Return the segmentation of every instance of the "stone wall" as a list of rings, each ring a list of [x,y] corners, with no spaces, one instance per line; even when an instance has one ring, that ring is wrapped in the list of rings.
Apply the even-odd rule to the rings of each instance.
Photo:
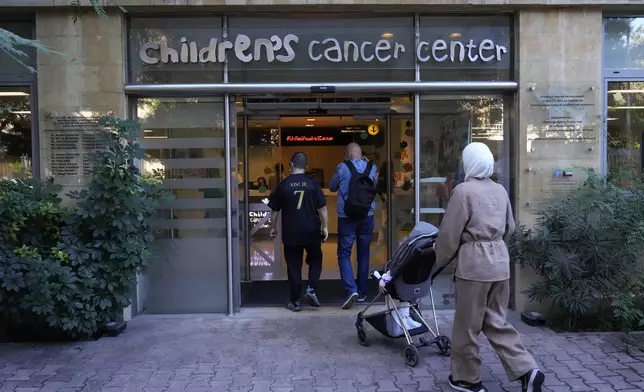
[[[89,159],[94,148],[92,135],[101,132],[95,121],[99,116],[111,113],[122,118],[126,118],[126,98],[124,94],[125,73],[124,18],[121,13],[110,13],[109,18],[100,18],[93,12],[85,12],[75,22],[69,10],[64,11],[49,9],[36,13],[36,38],[43,44],[60,54],[39,54],[37,59],[38,81],[38,112],[40,147],[40,170],[43,177],[55,176],[56,182],[64,186],[64,193],[70,190],[81,189],[88,182],[88,177],[82,175],[83,159]],[[130,319],[133,313],[129,307],[124,310],[124,320]],[[70,175],[57,176],[66,166]]]
[[[602,10],[598,8],[587,9],[531,10],[521,11],[518,15],[518,72],[519,90],[517,99],[518,105],[517,138],[515,146],[518,158],[516,170],[516,200],[517,220],[530,227],[534,222],[536,208],[568,191],[576,188],[585,178],[585,168],[600,169],[601,163],[602,70]],[[516,308],[521,309],[535,307],[519,292],[535,280],[534,272],[516,268]]]
[[[124,118],[126,114],[126,99],[124,94],[125,70],[125,51],[123,38],[124,20],[122,14],[114,13],[108,18],[99,18],[94,12],[86,12],[75,22],[70,11],[44,10],[36,14],[36,37],[40,42],[61,54],[39,54],[37,59],[38,79],[38,111],[40,146],[40,170],[43,177],[53,177],[68,190],[82,187],[89,179],[82,174],[83,160],[88,160],[93,144],[91,134],[96,131],[95,118],[110,112]],[[80,147],[74,152],[72,146]]]

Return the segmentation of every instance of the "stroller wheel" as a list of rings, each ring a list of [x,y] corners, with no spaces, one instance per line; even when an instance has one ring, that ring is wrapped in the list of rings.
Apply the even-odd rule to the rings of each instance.
[[[360,345],[364,346],[368,346],[368,341],[366,332],[364,328],[362,327],[358,327],[357,329],[357,333]]]
[[[436,343],[441,355],[448,356],[451,354],[451,343],[450,339],[445,336],[441,335],[436,338]]]
[[[406,364],[412,367],[414,367],[418,364],[419,360],[419,354],[418,350],[415,346],[411,345],[407,345],[404,349],[404,356]]]

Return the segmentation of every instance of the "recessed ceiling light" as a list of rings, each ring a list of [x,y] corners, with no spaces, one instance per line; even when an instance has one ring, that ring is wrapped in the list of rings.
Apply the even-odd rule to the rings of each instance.
[[[256,128],[260,128],[261,126],[261,124],[256,124],[255,126]]]
[[[317,120],[314,118],[308,118],[307,121],[312,122]]]
[[[456,33],[452,33],[448,36],[452,39],[457,39],[462,37],[462,34],[460,33],[454,32]]]
[[[314,125],[312,124],[306,124],[306,127],[314,127]]]
[[[386,32],[381,35],[382,38],[391,38],[393,37],[393,33],[389,32]]]

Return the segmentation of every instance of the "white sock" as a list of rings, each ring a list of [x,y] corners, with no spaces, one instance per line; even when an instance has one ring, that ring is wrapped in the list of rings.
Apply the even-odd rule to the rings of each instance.
[[[404,307],[399,309],[402,322],[404,322],[407,329],[412,329],[420,327],[422,324],[419,323],[413,320],[410,316],[410,312],[409,307]]]

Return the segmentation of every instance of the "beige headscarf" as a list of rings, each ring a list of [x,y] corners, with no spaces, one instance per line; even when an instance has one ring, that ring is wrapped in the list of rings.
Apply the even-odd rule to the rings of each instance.
[[[467,145],[463,151],[462,157],[466,181],[471,178],[483,179],[492,176],[494,169],[494,157],[487,145],[479,142],[474,142]]]

